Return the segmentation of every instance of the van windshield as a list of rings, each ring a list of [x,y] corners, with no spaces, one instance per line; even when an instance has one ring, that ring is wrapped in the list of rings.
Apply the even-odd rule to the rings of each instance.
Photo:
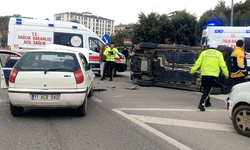
[[[19,62],[15,65],[15,68],[20,71],[49,71],[47,70],[56,71],[71,71],[73,72],[79,69],[80,67],[75,54],[73,53],[52,52],[26,52],[21,58]]]

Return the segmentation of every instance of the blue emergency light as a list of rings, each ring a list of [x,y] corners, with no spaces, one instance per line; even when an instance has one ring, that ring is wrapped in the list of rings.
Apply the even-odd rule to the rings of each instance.
[[[216,28],[215,33],[223,33],[223,29],[217,29]]]
[[[250,30],[246,30],[246,33],[250,33]]]
[[[70,22],[80,23],[79,22],[79,21],[75,19],[71,19]]]
[[[21,18],[23,17],[19,14],[13,14],[13,17],[17,18]]]
[[[48,24],[49,27],[54,27],[54,24]]]
[[[22,24],[22,19],[18,18],[20,19],[16,19],[16,24]]]

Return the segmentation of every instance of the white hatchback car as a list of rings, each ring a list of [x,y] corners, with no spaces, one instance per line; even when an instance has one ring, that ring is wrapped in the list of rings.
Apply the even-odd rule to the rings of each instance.
[[[231,92],[228,98],[227,99],[227,107],[229,111],[229,116],[232,120],[232,123],[235,129],[239,134],[250,137],[250,89],[250,82],[246,82],[248,83],[242,83],[237,85],[233,87]]]
[[[93,90],[93,81],[94,75],[88,64],[86,57],[78,50],[66,49],[45,49],[43,50],[35,50],[27,51],[18,61],[14,66],[8,77],[9,81],[9,87],[8,92],[10,100],[10,110],[13,116],[17,116],[22,115],[24,108],[76,108],[78,116],[85,116],[87,109],[87,96],[92,96]],[[7,70],[2,63],[1,68],[3,74]]]

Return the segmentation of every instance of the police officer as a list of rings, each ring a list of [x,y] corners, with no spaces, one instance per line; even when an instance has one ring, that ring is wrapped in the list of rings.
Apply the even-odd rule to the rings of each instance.
[[[113,76],[112,71],[115,66],[115,56],[118,52],[118,49],[114,47],[114,42],[111,42],[110,45],[110,47],[105,50],[103,54],[108,57],[106,59],[106,65],[105,63],[103,78],[102,76],[101,80],[105,79],[105,73],[107,69],[108,68],[109,68],[110,76],[110,80],[108,81],[112,81],[113,79],[112,74]]]
[[[211,106],[210,99],[209,95],[212,90],[212,88],[217,82],[220,72],[220,67],[223,72],[225,76],[226,79],[228,79],[228,70],[223,56],[221,52],[216,50],[216,49],[218,45],[216,41],[211,41],[210,45],[210,49],[208,49],[202,52],[194,65],[190,72],[192,74],[194,74],[199,67],[201,66],[200,70],[202,78],[202,84],[204,88],[204,91],[202,96],[201,97],[198,107],[201,111],[205,111],[205,110],[204,106],[208,107]]]
[[[248,77],[249,79],[247,68],[247,63],[243,48],[242,48],[244,44],[243,40],[238,40],[236,43],[236,49],[232,52],[231,57],[231,67],[232,65],[231,72],[231,78],[234,80],[235,84],[244,83],[242,82],[247,82]]]

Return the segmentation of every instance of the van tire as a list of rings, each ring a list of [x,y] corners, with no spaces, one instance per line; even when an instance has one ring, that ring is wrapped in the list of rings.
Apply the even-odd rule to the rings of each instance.
[[[10,102],[10,109],[11,113],[14,117],[17,116],[21,116],[23,114],[24,108],[20,107],[13,106]]]
[[[148,43],[142,42],[142,44],[141,42],[139,46],[140,48],[141,49],[156,49],[157,45],[154,43]]]
[[[82,117],[86,116],[87,110],[87,104],[88,104],[87,100],[87,96],[86,95],[83,103],[79,108],[77,108],[76,112],[78,116]]]

